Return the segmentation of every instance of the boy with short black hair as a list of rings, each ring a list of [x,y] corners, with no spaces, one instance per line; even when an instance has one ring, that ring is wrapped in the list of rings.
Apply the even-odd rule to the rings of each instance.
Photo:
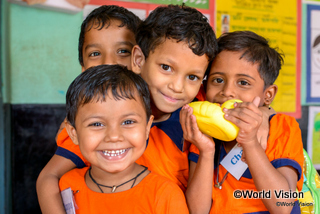
[[[179,122],[179,114],[181,107],[185,104],[190,102],[196,97],[199,90],[207,68],[210,61],[212,61],[217,51],[217,45],[215,35],[206,17],[196,9],[188,7],[184,5],[170,5],[166,6],[160,6],[151,12],[147,18],[139,27],[136,36],[137,44],[132,51],[132,70],[140,75],[147,82],[151,96],[151,107],[154,120],[146,150],[137,163],[148,166],[153,171],[170,179],[179,185],[184,192],[187,186],[189,166],[188,165],[188,149],[185,148],[181,126]]]
[[[131,68],[131,50],[136,43],[135,38],[136,31],[141,21],[135,14],[122,7],[114,5],[105,5],[95,9],[86,17],[81,26],[81,30],[79,38],[78,56],[83,71],[93,66],[104,64],[121,64]],[[61,200],[58,184],[60,177],[71,169],[76,167],[80,168],[89,164],[81,154],[78,146],[74,144],[68,135],[63,123],[57,135],[57,142],[58,148],[55,154],[41,172],[37,180],[37,190],[38,198],[42,213],[64,213],[64,209]]]
[[[212,64],[206,83],[206,99],[211,102],[221,104],[230,99],[240,99],[244,103],[236,103],[234,109],[224,109],[226,119],[237,125],[240,129],[236,141],[224,142],[210,138],[200,132],[195,118],[190,107],[186,105],[181,112],[181,124],[185,133],[185,138],[194,144],[190,149],[190,171],[189,184],[186,195],[190,213],[239,213],[300,213],[300,208],[294,198],[281,195],[278,199],[275,193],[281,193],[288,194],[292,191],[301,190],[303,182],[302,169],[304,159],[301,132],[298,124],[294,118],[283,114],[276,114],[270,117],[270,129],[266,152],[262,149],[257,138],[257,132],[262,120],[262,113],[258,107],[270,105],[276,95],[277,87],[274,83],[279,74],[283,60],[282,56],[274,49],[270,47],[266,39],[252,32],[246,31],[223,34],[218,40],[219,51]],[[242,147],[249,167],[238,180],[227,171],[219,162],[229,153],[236,144]],[[245,198],[243,194],[247,191],[260,192],[260,199],[251,198]],[[291,206],[279,206],[279,202],[291,203]],[[269,198],[261,193],[271,191]]]
[[[147,167],[134,163],[144,152],[153,118],[150,107],[150,97],[148,86],[140,76],[119,65],[100,65],[88,69],[76,78],[69,87],[66,98],[67,120],[66,129],[73,142],[78,145],[84,157],[90,162],[91,166],[80,169],[74,169],[62,176],[59,183],[61,191],[70,188],[74,195],[77,213],[100,213],[104,210],[108,213],[183,213],[187,214],[188,210],[182,190],[170,180],[149,171]]]
[[[78,52],[79,56],[79,61],[83,70],[96,65],[107,64],[121,64],[127,66],[130,70],[131,62],[131,50],[136,43],[135,36],[138,27],[141,21],[135,14],[125,8],[114,5],[103,5],[93,10],[82,23],[79,38]]]

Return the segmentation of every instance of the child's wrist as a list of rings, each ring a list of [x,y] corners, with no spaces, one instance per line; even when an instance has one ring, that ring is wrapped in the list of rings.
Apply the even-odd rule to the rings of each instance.
[[[199,157],[202,156],[204,158],[210,158],[214,157],[215,150],[214,149],[212,150],[200,151]]]
[[[252,152],[259,148],[260,147],[262,148],[260,144],[256,138],[255,140],[253,140],[244,144],[241,144],[242,147],[244,151],[251,151],[249,152],[253,151]]]

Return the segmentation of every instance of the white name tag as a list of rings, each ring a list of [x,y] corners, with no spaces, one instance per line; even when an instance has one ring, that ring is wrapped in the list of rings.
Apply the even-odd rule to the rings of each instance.
[[[73,214],[77,213],[75,211],[75,204],[73,194],[73,192],[70,187],[66,189],[62,191],[61,190],[61,194],[64,206],[67,214]]]
[[[232,149],[224,158],[221,162],[220,164],[231,174],[238,180],[239,180],[245,171],[248,167],[248,166],[245,162],[241,161],[242,151],[243,153],[243,148],[238,146],[238,144],[236,144]]]

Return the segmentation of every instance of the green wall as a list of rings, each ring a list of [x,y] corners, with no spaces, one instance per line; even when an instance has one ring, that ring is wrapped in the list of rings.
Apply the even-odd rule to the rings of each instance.
[[[82,22],[82,13],[72,14],[28,7],[7,3],[2,0],[2,5],[6,6],[3,22],[2,36],[5,38],[2,41],[2,52],[4,59],[2,62],[2,72],[4,103],[19,104],[61,104],[65,103],[65,94],[68,86],[75,77],[82,71],[77,59],[78,55],[77,48],[81,22]]]

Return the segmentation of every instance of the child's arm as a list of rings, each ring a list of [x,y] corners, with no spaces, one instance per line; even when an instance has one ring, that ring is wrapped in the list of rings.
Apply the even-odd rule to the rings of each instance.
[[[183,131],[183,135],[184,139],[194,144],[198,148],[200,152],[197,164],[191,161],[190,166],[188,186],[186,192],[186,198],[190,213],[209,213],[212,203],[213,173],[214,175],[214,160],[215,144],[211,138],[203,134],[199,129],[197,125],[195,116],[192,113],[192,108],[186,105],[182,109],[180,113],[180,121]]]
[[[36,187],[37,191],[38,199],[42,213],[47,214],[53,214],[66,213],[63,205],[60,193],[59,186],[59,180],[61,176],[72,169],[76,167],[76,166],[72,161],[68,159],[58,155],[54,155],[40,173],[37,180]]]
[[[55,139],[57,142],[58,137],[61,132],[65,127],[67,121],[66,117],[63,122],[62,122],[56,135]]]
[[[269,132],[269,119],[271,115],[276,114],[276,113],[273,108],[264,106],[258,108],[263,113],[262,122],[258,130],[257,134],[258,140],[263,150],[266,150],[268,138]],[[241,159],[244,162],[246,162],[245,154],[243,152]]]
[[[248,165],[256,187],[258,191],[266,190],[265,191],[271,190],[271,199],[261,199],[267,208],[272,213],[290,213],[292,206],[277,206],[277,202],[284,202],[293,203],[295,199],[286,199],[282,198],[276,199],[274,192],[276,189],[279,193],[280,190],[287,191],[291,190],[295,191],[298,176],[296,171],[290,167],[281,167],[277,169],[273,167],[260,144],[259,143],[257,137],[257,132],[262,120],[262,112],[256,107],[259,102],[259,98],[257,98],[251,103],[237,103],[235,109],[229,109],[225,110],[225,118],[237,125],[240,129],[236,140],[243,148],[244,153],[246,156],[246,161]]]

